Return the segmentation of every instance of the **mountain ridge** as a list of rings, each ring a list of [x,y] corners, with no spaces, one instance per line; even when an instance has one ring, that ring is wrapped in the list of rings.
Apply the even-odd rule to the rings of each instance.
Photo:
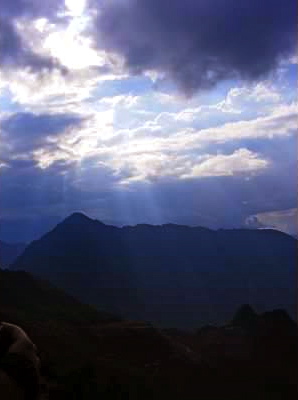
[[[1,240],[0,241],[0,266],[7,268],[10,264],[14,262],[17,258],[23,251],[26,247],[26,243],[8,243]]]
[[[293,283],[296,251],[296,240],[286,234],[272,230],[214,230],[168,224],[159,226],[147,225],[128,226],[120,228],[104,224],[76,212],[59,224],[51,231],[27,247],[25,251],[15,262],[11,269],[23,269],[49,280],[86,303],[92,304],[125,317],[149,320],[159,325],[182,327],[193,324],[192,317],[194,312],[202,318],[202,325],[227,320],[238,303],[251,303],[262,311],[268,309],[284,307],[293,315],[295,304]]]
[[[255,232],[264,231],[269,232],[283,236],[289,237],[296,240],[296,238],[289,234],[285,232],[272,228],[273,227],[258,229],[246,228],[242,227],[236,228],[219,228],[215,229],[203,226],[197,225],[191,225],[176,223],[169,222],[160,224],[140,223],[135,224],[131,225],[125,225],[119,226],[107,223],[95,218],[91,218],[87,216],[81,212],[74,212],[64,219],[62,222],[58,223],[54,229],[61,224],[68,223],[66,222],[76,223],[82,221],[96,223],[103,226],[107,227],[111,227],[119,229],[124,229],[142,227],[154,228],[157,227],[177,227],[186,228],[205,231],[220,232]]]

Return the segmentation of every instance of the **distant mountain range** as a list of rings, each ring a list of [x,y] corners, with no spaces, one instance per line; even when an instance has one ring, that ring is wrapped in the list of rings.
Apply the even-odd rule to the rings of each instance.
[[[12,270],[26,270],[37,276],[47,279],[85,303],[91,304],[103,310],[129,318],[147,320],[163,327],[191,328],[207,324],[222,323],[231,318],[232,314],[239,304],[249,303],[259,311],[265,311],[274,308],[284,308],[294,317],[296,309],[296,284],[295,276],[297,248],[297,241],[288,235],[272,230],[222,230],[214,231],[204,228],[193,228],[176,225],[153,226],[147,225],[120,228],[109,226],[78,213],[74,213],[40,239],[31,243],[12,266]]]
[[[26,244],[20,243],[8,243],[1,241],[0,242],[0,266],[5,268],[15,261],[18,256],[23,252],[26,246]]]

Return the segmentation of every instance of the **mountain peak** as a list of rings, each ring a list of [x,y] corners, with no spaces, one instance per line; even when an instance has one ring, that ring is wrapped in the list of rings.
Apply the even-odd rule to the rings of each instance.
[[[62,223],[68,222],[75,223],[89,222],[93,221],[92,219],[88,217],[84,214],[80,212],[74,212],[76,213],[72,213],[71,215],[64,219],[64,220]]]
[[[243,304],[238,310],[235,314],[233,320],[232,319],[232,324],[236,326],[240,326],[244,328],[248,328],[252,326],[255,322],[257,315],[253,308],[248,304]]]
[[[101,227],[106,225],[99,220],[93,219],[80,212],[74,212],[63,220],[60,224],[57,225],[57,227],[66,226],[72,226],[87,227],[94,226]]]

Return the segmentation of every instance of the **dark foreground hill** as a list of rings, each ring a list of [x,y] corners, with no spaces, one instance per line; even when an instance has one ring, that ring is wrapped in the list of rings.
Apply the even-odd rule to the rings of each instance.
[[[232,322],[222,327],[205,327],[192,334],[180,331],[163,332],[146,323],[121,320],[108,314],[98,312],[90,307],[82,304],[44,281],[40,281],[23,272],[0,271],[0,319],[19,324],[27,331],[37,345],[41,356],[43,381],[48,388],[50,400],[83,400],[87,399],[120,400],[193,400],[201,398],[208,400],[219,399],[223,400],[256,399],[268,400],[295,399],[297,394],[296,376],[297,372],[297,327],[285,311],[279,310],[258,315],[248,306],[242,307],[236,314]]]
[[[295,285],[295,273],[297,249],[297,241],[288,235],[272,230],[213,230],[174,225],[153,226],[147,225],[119,228],[105,225],[82,214],[74,214],[61,223],[53,230],[28,246],[24,252],[13,265],[14,270],[26,270],[38,276],[49,280],[86,303],[92,304],[106,311],[118,314],[124,317],[151,321],[160,326],[169,327],[191,328],[206,324],[222,323],[230,318],[239,304],[250,303],[260,312],[276,308],[284,308],[293,316],[296,310]]]
[[[99,312],[81,303],[45,282],[35,279],[25,272],[0,271],[0,320],[16,323],[24,328],[36,344],[41,356],[43,377],[50,390],[50,399],[92,399],[96,398],[109,399],[160,399],[167,394],[173,398],[175,391],[181,396],[181,390],[187,393],[189,386],[187,382],[189,377],[193,376],[192,391],[197,383],[198,371],[201,366],[195,354],[184,345],[176,341],[147,323],[126,321],[104,313]],[[177,382],[173,388],[173,378]]]
[[[5,268],[15,261],[18,256],[23,252],[26,246],[25,244],[21,243],[14,243],[16,244],[10,243],[6,243],[2,241],[0,241],[0,266]]]

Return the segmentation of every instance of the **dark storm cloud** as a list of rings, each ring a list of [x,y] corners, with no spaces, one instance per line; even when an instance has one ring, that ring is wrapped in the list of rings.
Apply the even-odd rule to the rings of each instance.
[[[0,133],[4,144],[9,146],[11,152],[21,152],[33,150],[45,144],[48,138],[61,134],[69,127],[79,126],[83,122],[83,118],[81,116],[74,114],[35,114],[27,112],[19,112],[11,115],[3,119],[0,123]]]
[[[137,74],[151,69],[166,74],[187,92],[211,87],[221,80],[239,77],[246,80],[254,80],[262,77],[276,67],[281,58],[291,53],[296,45],[296,0],[272,0],[268,1],[250,0],[113,0],[107,1],[91,0],[92,3],[100,9],[96,23],[96,33],[99,46],[124,57],[125,62],[130,71]]]
[[[48,69],[59,68],[62,72],[66,72],[65,68],[61,67],[56,60],[50,57],[41,56],[31,49],[18,32],[16,28],[16,21],[20,18],[34,19],[41,17],[47,18],[53,21],[57,18],[57,13],[64,1],[54,0],[47,1],[27,0],[0,0],[0,66],[13,67],[28,67],[35,71]]]

